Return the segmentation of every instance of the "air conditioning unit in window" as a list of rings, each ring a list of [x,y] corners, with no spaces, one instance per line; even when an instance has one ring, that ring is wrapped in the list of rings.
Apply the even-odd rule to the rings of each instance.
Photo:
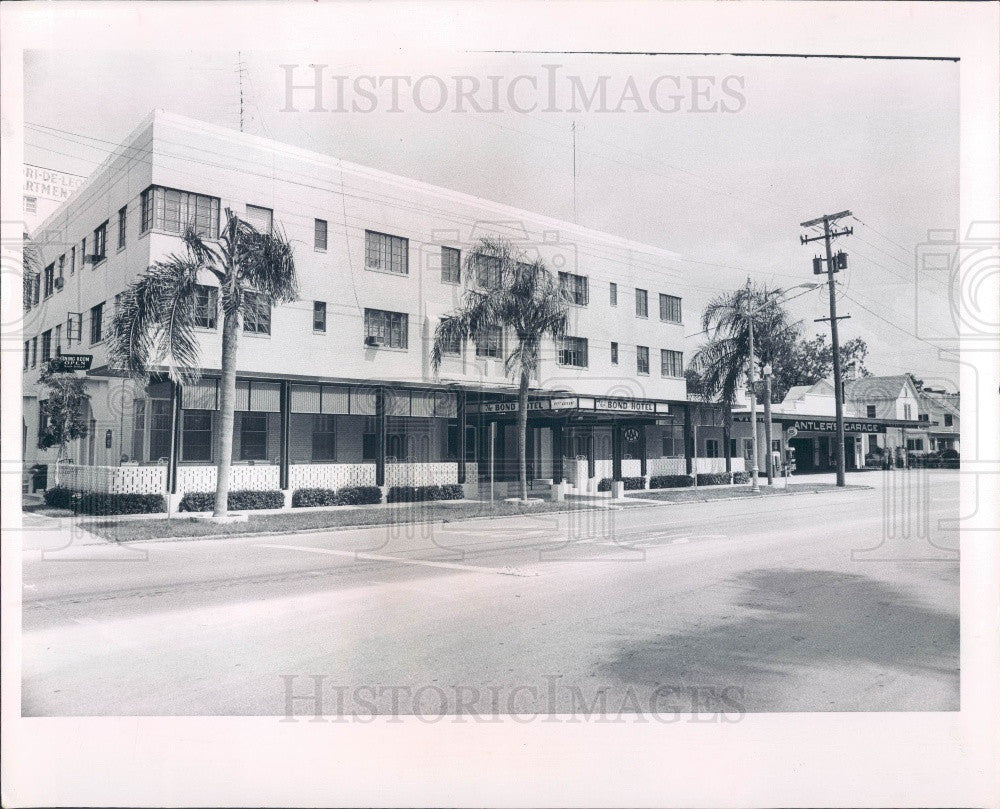
[[[56,289],[58,290],[63,288],[64,286],[64,279],[62,278],[56,278],[54,284]]]
[[[365,345],[371,347],[378,347],[383,345],[382,338],[375,336],[367,336],[365,339]]]
[[[380,265],[376,262],[374,263],[366,263],[366,269],[371,270],[375,270],[377,271],[382,269]]]

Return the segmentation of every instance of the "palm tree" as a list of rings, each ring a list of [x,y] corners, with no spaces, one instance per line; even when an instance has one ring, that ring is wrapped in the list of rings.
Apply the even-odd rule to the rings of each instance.
[[[715,296],[708,304],[702,316],[702,326],[709,339],[693,356],[691,364],[697,373],[703,399],[717,398],[723,406],[727,471],[731,470],[729,445],[732,422],[732,409],[739,391],[745,383],[750,361],[750,323],[752,318],[754,337],[754,361],[761,365],[773,362],[796,336],[796,327],[790,323],[788,313],[775,298],[783,290],[751,285],[749,281],[746,286]]]
[[[171,378],[184,382],[196,381],[200,377],[199,343],[194,329],[199,273],[208,272],[218,281],[223,315],[219,431],[216,439],[217,479],[213,519],[223,519],[227,516],[236,388],[236,356],[243,317],[257,315],[268,306],[297,299],[297,286],[292,247],[282,232],[262,233],[227,209],[225,224],[216,244],[205,240],[190,227],[184,235],[185,252],[154,263],[128,287],[113,321],[109,353],[110,360],[144,386],[153,367],[165,361]]]
[[[461,305],[453,314],[442,318],[435,330],[432,352],[432,363],[435,371],[439,370],[446,346],[471,338],[475,340],[487,333],[509,330],[517,340],[505,357],[505,374],[518,378],[518,451],[520,498],[527,501],[526,439],[528,395],[531,375],[537,371],[541,344],[547,335],[557,339],[564,334],[567,323],[568,299],[550,270],[538,259],[530,262],[505,239],[498,237],[487,237],[480,240],[465,260],[466,287]]]
[[[35,280],[42,271],[42,258],[37,244],[25,233],[23,236],[22,255],[23,306],[25,312],[34,304],[34,290]]]

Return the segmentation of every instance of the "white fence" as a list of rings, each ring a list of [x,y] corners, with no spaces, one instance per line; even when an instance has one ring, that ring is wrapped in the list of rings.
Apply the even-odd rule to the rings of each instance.
[[[162,493],[166,491],[166,466],[123,466],[115,467],[60,464],[60,485],[76,491],[82,491],[119,494],[130,493]],[[53,486],[55,482],[53,474],[48,481],[49,486]]]

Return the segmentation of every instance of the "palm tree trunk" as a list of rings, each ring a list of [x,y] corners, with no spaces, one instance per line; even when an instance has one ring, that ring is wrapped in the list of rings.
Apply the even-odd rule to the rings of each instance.
[[[217,463],[217,479],[213,517],[220,518],[227,516],[230,471],[232,456],[236,385],[236,358],[238,343],[239,315],[224,313],[222,341],[222,359],[221,364],[219,429],[216,443]]]
[[[723,402],[724,411],[723,416],[724,417],[723,434],[724,450],[726,473],[730,474],[732,470],[731,438],[732,420],[732,407],[730,402]]]
[[[518,453],[520,499],[528,500],[527,487],[526,440],[527,430],[527,413],[529,378],[528,371],[522,369],[518,397]]]

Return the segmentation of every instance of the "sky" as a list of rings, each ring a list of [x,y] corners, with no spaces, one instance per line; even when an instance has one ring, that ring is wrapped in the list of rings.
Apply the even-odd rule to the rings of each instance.
[[[378,52],[370,49],[353,53],[287,52],[32,51],[25,59],[25,161],[85,176],[156,107],[238,130],[241,90],[245,131],[676,251],[687,288],[685,312],[700,314],[711,295],[738,287],[748,279],[781,289],[813,281],[812,260],[823,244],[800,245],[801,222],[847,209],[854,215],[839,222],[855,231],[834,244],[848,254],[849,268],[837,276],[842,342],[860,336],[869,344],[868,370],[881,375],[910,371],[933,386],[957,384],[957,356],[939,351],[934,338],[954,336],[948,282],[916,269],[929,230],[957,230],[959,169],[958,64],[950,61],[706,56],[492,53],[449,51]],[[807,337],[830,329],[813,319],[828,315],[828,294],[823,288],[802,294],[787,304]],[[323,65],[321,112],[310,89],[287,92],[287,83],[312,84],[312,64]],[[688,332],[698,332],[697,319],[687,313]],[[701,338],[694,334],[685,348],[693,352]]]

